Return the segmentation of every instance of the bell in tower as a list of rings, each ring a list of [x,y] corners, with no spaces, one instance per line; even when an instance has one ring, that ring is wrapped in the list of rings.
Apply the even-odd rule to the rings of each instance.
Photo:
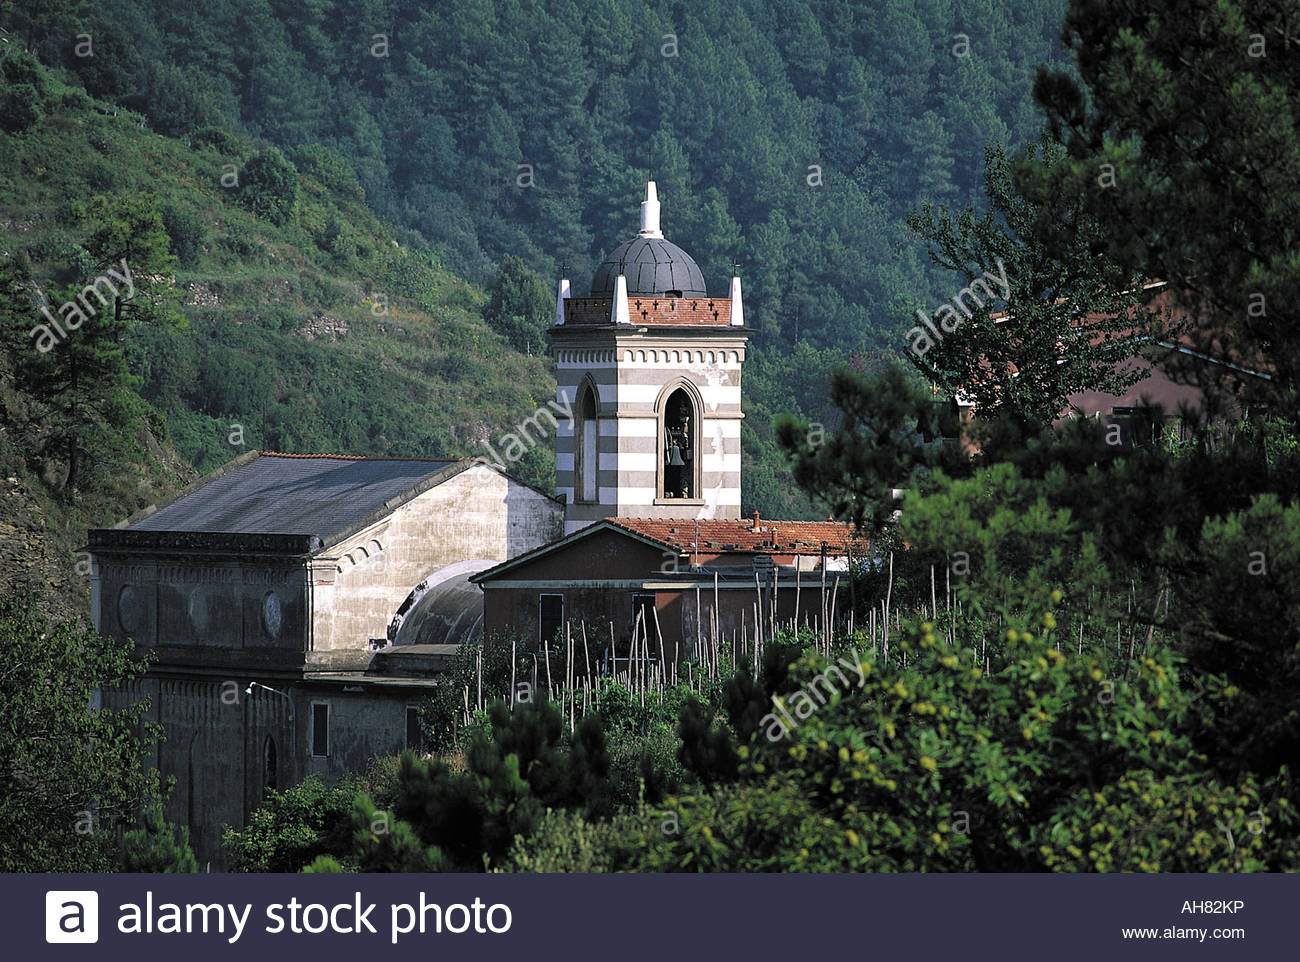
[[[665,453],[663,499],[687,499],[695,497],[693,437],[695,433],[691,422],[693,415],[691,399],[685,391],[679,389],[669,399],[664,421]]]

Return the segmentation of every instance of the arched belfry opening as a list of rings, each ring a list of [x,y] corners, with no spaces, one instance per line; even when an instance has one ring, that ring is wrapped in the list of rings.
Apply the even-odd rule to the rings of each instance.
[[[664,406],[661,424],[661,443],[662,461],[660,497],[664,499],[696,499],[699,495],[698,416],[693,399],[684,387],[679,387],[668,396]]]
[[[598,501],[598,425],[595,392],[589,382],[582,386],[578,407],[577,446],[575,465],[577,499],[586,502]]]

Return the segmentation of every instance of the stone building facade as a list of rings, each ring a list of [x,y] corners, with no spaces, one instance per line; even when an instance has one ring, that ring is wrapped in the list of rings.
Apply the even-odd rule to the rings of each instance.
[[[190,827],[199,858],[219,865],[222,826],[241,826],[269,788],[287,788],[314,771],[329,783],[413,742],[413,711],[459,643],[476,641],[481,633],[482,603],[468,576],[555,538],[562,529],[562,505],[479,460],[375,459],[251,453],[209,475],[164,505],[151,507],[113,529],[91,530],[87,547],[93,559],[92,608],[100,632],[133,641],[155,659],[146,677],[129,686],[102,692],[108,706],[150,699],[149,717],[166,731],[153,763],[176,781],[168,816]]]
[[[731,277],[727,297],[710,297],[696,262],[662,236],[655,184],[642,204],[640,234],[614,250],[596,272],[589,297],[573,298],[568,279],[561,279],[550,342],[556,365],[558,409],[573,411],[557,428],[557,499],[522,484],[486,462],[255,453],[236,460],[166,502],[111,528],[90,531],[94,616],[100,632],[132,640],[155,658],[145,679],[102,694],[106,704],[150,700],[150,717],[168,733],[153,762],[175,785],[167,815],[190,828],[198,856],[220,868],[222,827],[242,826],[270,788],[285,788],[317,772],[328,784],[418,740],[415,712],[461,644],[475,644],[486,629],[543,643],[567,621],[612,624],[611,655],[625,657],[637,622],[672,661],[696,656],[705,623],[722,636],[743,634],[754,611],[766,620],[823,619],[843,602],[825,589],[849,564],[851,534],[844,525],[741,520],[741,374],[748,342],[739,277]]]
[[[486,629],[545,647],[566,629],[586,626],[595,652],[626,658],[635,637],[671,663],[698,657],[702,639],[741,641],[761,617],[764,626],[802,618],[824,624],[849,602],[834,589],[856,549],[860,558],[868,549],[846,525],[830,522],[781,522],[741,518],[741,374],[748,342],[739,276],[731,276],[727,297],[711,297],[695,260],[663,236],[656,185],[650,182],[642,209],[639,235],[614,249],[596,271],[588,298],[574,298],[568,277],[559,281],[555,323],[548,331],[557,372],[557,397],[575,413],[557,433],[557,489],[565,501],[565,537],[472,577],[482,587]]]

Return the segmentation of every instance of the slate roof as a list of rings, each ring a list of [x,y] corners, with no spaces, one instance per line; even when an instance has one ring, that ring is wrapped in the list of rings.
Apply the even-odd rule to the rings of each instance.
[[[419,459],[373,458],[339,455],[302,455],[260,452],[219,469],[184,491],[174,500],[127,520],[125,527],[132,531],[152,531],[315,536],[328,544],[373,515],[389,510],[435,484],[479,462],[475,459]]]

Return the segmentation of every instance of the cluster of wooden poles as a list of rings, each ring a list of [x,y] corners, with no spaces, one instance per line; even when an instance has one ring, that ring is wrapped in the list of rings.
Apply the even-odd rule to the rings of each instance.
[[[633,619],[630,643],[619,656],[614,621],[608,622],[608,640],[590,638],[587,622],[580,623],[575,634],[573,622],[566,622],[563,640],[538,652],[524,651],[533,663],[523,688],[518,670],[520,653],[517,639],[511,642],[510,706],[529,700],[544,677],[549,700],[558,705],[572,729],[580,718],[599,705],[602,678],[620,684],[644,707],[648,700],[663,699],[668,689],[683,683],[695,691],[742,670],[757,676],[767,647],[781,633],[797,634],[802,613],[804,633],[815,637],[818,650],[829,655],[839,630],[854,631],[854,613],[836,617],[840,575],[836,574],[829,585],[823,568],[817,611],[801,610],[802,578],[796,572],[794,616],[785,620],[778,617],[779,571],[774,568],[770,592],[765,593],[757,571],[754,576],[756,600],[741,612],[741,625],[728,632],[720,624],[719,574],[714,571],[713,602],[703,619],[702,589],[695,587],[696,631],[684,658],[669,657],[657,611],[653,606],[638,608]],[[481,647],[476,656],[475,682],[463,688],[463,721],[468,725],[473,711],[485,709]],[[879,632],[888,636],[887,606],[879,618]],[[870,619],[873,638],[877,631],[877,613],[873,609]]]
[[[563,640],[538,652],[524,651],[533,664],[526,680],[528,697],[521,697],[518,642],[512,639],[510,692],[516,696],[503,698],[512,706],[532,698],[544,676],[549,700],[558,704],[572,729],[578,720],[599,704],[603,678],[620,684],[644,707],[648,700],[663,700],[669,689],[682,684],[695,691],[742,670],[757,678],[765,650],[778,635],[812,639],[823,656],[830,657],[835,642],[851,638],[868,649],[873,659],[888,662],[892,640],[901,630],[901,609],[893,603],[893,556],[891,552],[885,597],[863,614],[861,628],[866,637],[858,637],[853,607],[841,616],[835,612],[840,578],[835,577],[827,594],[826,574],[822,573],[819,611],[803,611],[803,625],[799,625],[801,583],[797,577],[793,618],[778,619],[779,576],[774,570],[773,589],[766,598],[756,572],[755,577],[756,602],[741,611],[741,626],[728,632],[719,625],[719,582],[715,571],[712,607],[708,609],[706,633],[700,619],[702,590],[696,586],[696,629],[684,659],[667,657],[657,611],[651,605],[637,610],[626,655],[618,655],[614,622],[608,622],[609,641],[590,639],[586,622],[580,623],[576,635],[572,623],[566,622]],[[464,722],[468,725],[473,708],[485,709],[481,647],[477,653],[476,692],[464,685]],[[962,607],[945,568],[946,633],[953,644]],[[931,566],[931,603],[914,613],[938,620],[937,571]],[[982,636],[978,650],[971,648],[972,661],[988,669],[990,656]],[[1077,638],[1080,655],[1083,647],[1083,624]],[[905,667],[906,651],[896,651],[896,656]]]

